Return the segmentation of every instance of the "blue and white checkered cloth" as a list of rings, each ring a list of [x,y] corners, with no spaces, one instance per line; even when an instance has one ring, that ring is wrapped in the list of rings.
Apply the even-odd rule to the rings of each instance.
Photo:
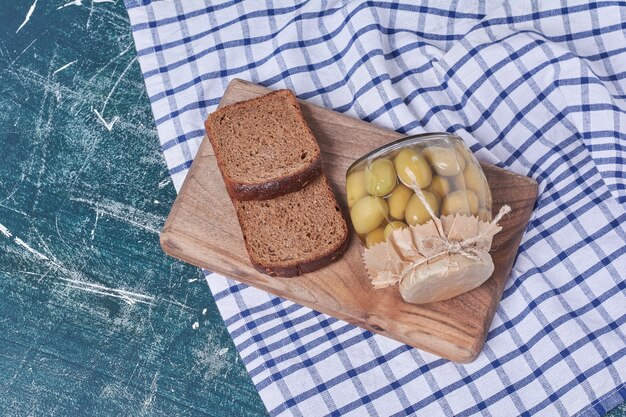
[[[541,194],[482,353],[472,364],[458,365],[214,274],[207,279],[230,333],[271,416],[399,416],[403,415],[446,416],[474,415],[495,416],[599,416],[626,399],[626,163],[626,3],[617,1],[473,2],[425,0],[420,5],[391,1],[319,1],[289,2],[220,0],[215,2],[126,0],[140,62],[163,150],[175,187],[180,188],[203,136],[203,119],[216,107],[230,79],[240,77],[275,89],[290,88],[302,99],[402,132],[448,131],[460,134],[479,158],[537,179]]]

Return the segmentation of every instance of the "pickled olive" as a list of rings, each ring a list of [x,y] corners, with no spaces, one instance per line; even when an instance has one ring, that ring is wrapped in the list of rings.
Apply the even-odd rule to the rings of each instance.
[[[477,215],[479,206],[478,203],[478,198],[474,192],[470,190],[465,191],[461,190],[450,193],[442,202],[442,217],[450,214],[473,215]]]
[[[491,198],[486,180],[482,172],[478,166],[474,164],[468,164],[463,175],[466,186],[467,189],[475,192],[477,197],[478,197],[479,207],[484,208],[491,208]]]
[[[407,224],[410,225],[422,224],[432,219],[432,218],[428,211],[424,206],[418,196],[415,193],[408,202],[405,213],[405,219]],[[428,204],[436,216],[438,215],[439,207],[439,200],[436,195],[428,191],[424,190],[422,192]]]
[[[462,171],[465,169],[467,162],[462,153],[455,149],[455,150],[457,161],[460,166],[460,171]]]
[[[467,196],[467,200],[469,203],[470,210],[472,215],[477,215],[478,213],[479,205],[479,201],[477,196],[476,193],[470,190],[466,191]]]
[[[462,172],[462,170],[457,153],[454,149],[437,146],[433,146],[425,149],[423,153],[430,164],[439,175],[446,176],[454,176]]]
[[[465,190],[466,188],[465,180],[463,174],[460,174],[453,177],[449,177],[449,180],[451,185],[451,189],[454,190]]]
[[[454,147],[458,154],[461,155],[467,165],[470,165],[474,163],[474,159],[472,154],[471,153],[460,141],[456,141],[458,142],[455,142]]]
[[[477,216],[481,221],[486,222],[491,222],[493,218],[491,210],[490,210],[483,208],[479,208]]]
[[[407,227],[407,226],[404,222],[400,221],[394,221],[386,225],[384,232],[384,239],[388,239],[387,238],[394,230],[403,229]]]
[[[382,158],[372,161],[365,169],[365,188],[369,194],[380,197],[385,196],[393,190],[397,183],[396,174],[392,161],[386,158]]]
[[[402,184],[398,184],[387,199],[387,202],[389,210],[389,214],[392,218],[397,219],[404,219],[404,215],[407,204],[413,193],[411,189]]]
[[[430,186],[429,184],[428,190],[436,194],[440,198],[444,198],[450,191],[450,184],[448,178],[440,176],[435,176],[432,180]]]
[[[366,235],[365,240],[366,247],[369,248],[373,246],[378,243],[384,242],[384,241],[386,237],[384,231],[385,230],[387,230],[380,227],[378,227]]]
[[[481,168],[472,153],[458,136],[451,134],[437,133],[408,138],[390,143],[364,156],[352,164],[346,175],[346,197],[353,226],[363,244],[369,247],[379,242],[391,239],[394,230],[425,223],[432,220],[430,212],[437,217],[458,213],[465,215],[473,215],[486,222],[491,221],[493,217],[491,210],[492,198],[488,184]]]
[[[395,167],[398,177],[402,183],[408,186],[415,184],[422,189],[428,186],[431,182],[432,174],[427,162],[421,154],[414,149],[407,148],[401,150],[396,156],[394,160]]]
[[[355,203],[350,210],[350,215],[355,231],[359,234],[367,234],[378,227],[388,215],[388,207],[386,201],[379,197],[369,196],[364,196]]]
[[[487,186],[486,182],[480,169],[477,165],[473,164],[468,164],[465,169],[463,173],[466,188],[473,191],[478,192],[482,192]]]
[[[355,202],[363,196],[367,195],[367,191],[365,187],[365,174],[363,170],[349,174],[346,180],[346,190],[348,206],[352,207]]]

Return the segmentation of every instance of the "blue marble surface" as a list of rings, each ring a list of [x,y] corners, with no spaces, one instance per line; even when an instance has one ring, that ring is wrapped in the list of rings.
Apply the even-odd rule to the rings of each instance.
[[[207,286],[198,269],[166,257],[158,245],[158,232],[176,195],[158,148],[158,141],[123,2],[38,1],[22,27],[34,0],[4,2],[0,12],[0,313],[0,415],[90,415],[172,415],[251,416],[266,415],[266,411],[230,339]]]

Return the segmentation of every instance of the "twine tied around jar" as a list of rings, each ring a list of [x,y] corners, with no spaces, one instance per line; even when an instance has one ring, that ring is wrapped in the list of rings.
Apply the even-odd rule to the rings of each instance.
[[[405,184],[413,190],[431,217],[432,221],[393,231],[385,241],[365,250],[363,258],[374,288],[382,288],[400,283],[402,289],[402,282],[414,276],[427,274],[429,267],[429,261],[440,262],[441,259],[447,259],[447,270],[452,271],[459,267],[459,262],[486,265],[482,272],[489,272],[485,279],[490,275],[489,268],[493,267],[489,252],[493,236],[501,230],[497,223],[512,209],[507,205],[502,206],[496,216],[489,222],[480,221],[477,217],[458,214],[452,214],[439,218],[429,204],[411,172],[407,170],[413,184]],[[468,260],[461,262],[459,256]]]
[[[435,214],[419,186],[417,186],[417,180],[412,171],[408,170],[406,172],[412,182],[409,186],[415,193],[431,217],[441,238],[427,238],[426,241],[434,241],[443,247],[441,253],[446,252],[453,254],[458,254],[473,259],[479,259],[475,253],[476,249],[472,247],[488,233],[488,228],[475,236],[463,240],[459,242],[449,240],[443,230],[441,219]],[[497,227],[497,225],[504,215],[508,214],[511,210],[510,206],[503,205],[494,219],[489,223],[493,226]]]

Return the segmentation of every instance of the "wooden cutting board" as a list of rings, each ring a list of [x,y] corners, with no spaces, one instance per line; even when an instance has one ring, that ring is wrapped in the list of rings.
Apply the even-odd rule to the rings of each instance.
[[[171,256],[250,285],[377,333],[457,362],[467,363],[475,359],[480,352],[514,261],[519,244],[528,222],[537,196],[537,185],[534,180],[487,164],[482,165],[492,191],[494,213],[505,203],[512,207],[512,213],[501,222],[503,230],[495,237],[492,254],[495,266],[494,274],[479,288],[447,301],[424,305],[412,305],[403,301],[396,287],[375,291],[369,281],[361,259],[362,245],[354,232],[348,249],[339,261],[317,271],[295,278],[272,278],[259,273],[250,265],[235,212],[218,169],[211,144],[205,137],[162,231],[160,239],[163,250]],[[345,171],[353,161],[364,154],[404,135],[301,101],[303,114],[319,142],[323,154],[325,169],[340,203],[345,207]],[[220,107],[270,92],[266,88],[240,80],[232,80],[221,101]]]

